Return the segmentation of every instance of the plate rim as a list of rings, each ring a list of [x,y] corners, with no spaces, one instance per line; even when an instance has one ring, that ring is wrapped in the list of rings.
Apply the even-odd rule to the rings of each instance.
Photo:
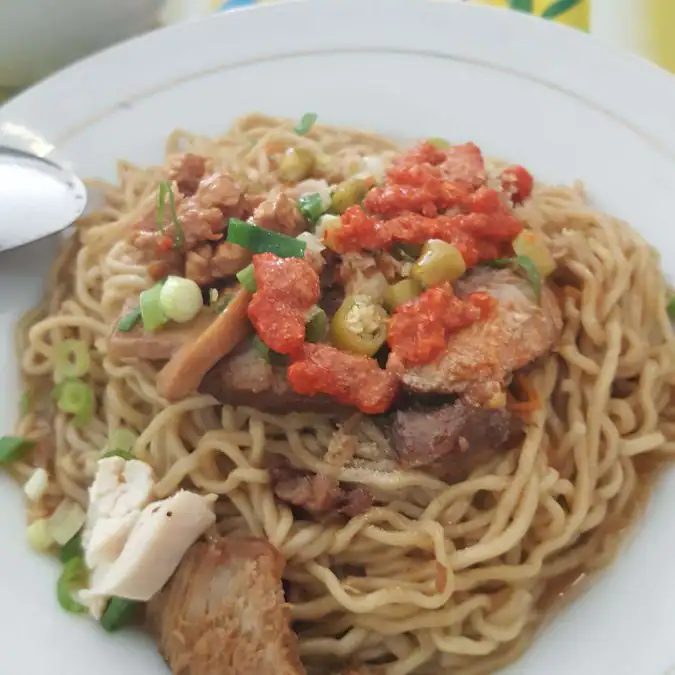
[[[612,110],[614,95],[631,103],[628,125],[636,124],[635,129],[675,161],[675,123],[668,123],[650,109],[658,102],[657,109],[675,112],[675,78],[643,59],[603,46],[575,30],[503,9],[434,0],[321,0],[295,0],[291,2],[240,9],[167,28],[123,43],[77,63],[23,93],[0,110],[0,137],[6,123],[21,125],[25,122],[34,129],[45,153],[54,153],[50,141],[59,143],[59,130],[30,124],[34,109],[41,110],[56,98],[59,90],[81,87],[84,81],[93,100],[98,92],[105,92],[107,83],[96,75],[100,67],[115,74],[123,67],[122,61],[152,49],[162,52],[178,37],[183,44],[204,32],[212,36],[228,20],[228,26],[254,24],[263,16],[265,22],[273,22],[282,13],[310,13],[318,22],[321,17],[316,7],[329,13],[344,13],[346,6],[367,15],[366,27],[359,34],[359,40],[365,42],[368,37],[366,29],[377,25],[377,15],[385,6],[390,13],[431,23],[448,17],[471,16],[470,22],[489,22],[491,26],[508,27],[514,36],[536,33],[539,43],[559,42],[558,49],[568,52],[572,49],[599,57],[602,63],[594,65],[604,72],[627,69],[632,72],[631,79],[642,78],[641,88],[647,91],[647,95],[629,95],[622,91],[598,91],[589,99],[583,91],[577,95],[587,103],[599,100],[594,106]],[[118,101],[101,109],[93,101],[75,112],[81,118],[71,125],[59,124],[62,134],[73,128],[75,136],[88,119],[98,121],[109,112],[116,112],[134,97],[116,94]],[[587,86],[592,68],[579,68],[584,58],[580,54],[576,60],[568,62],[564,74],[555,73],[566,82],[580,71]],[[521,47],[516,45],[517,58],[528,67],[538,66],[529,62]],[[137,97],[145,92],[137,88],[138,81],[131,78],[125,84],[130,91],[134,82]],[[553,76],[544,78],[536,77],[539,82],[551,83]],[[340,40],[334,39],[331,43],[336,50],[340,49]],[[178,78],[184,81],[193,77],[188,74]],[[148,77],[157,80],[156,70]],[[164,86],[156,83],[151,91]],[[403,51],[415,51],[412,46]],[[25,141],[34,144],[35,138]],[[373,49],[387,49],[385,45]],[[624,550],[631,542],[625,541]]]
[[[502,71],[532,80],[581,100],[619,121],[675,162],[675,77],[644,58],[604,44],[577,29],[505,8],[449,0],[290,0],[285,2],[262,4],[213,14],[159,29],[112,46],[77,62],[37,83],[0,107],[0,140],[60,160],[58,146],[109,115],[161,90],[222,70],[267,60],[317,53],[348,51],[398,51],[470,62],[475,65],[496,67],[494,62],[513,60],[511,64],[498,66]],[[124,70],[124,62],[163,51],[171,44],[188,46],[197,36],[214,34],[221,26],[239,24],[244,34],[246,24],[252,22],[274,22],[280,13],[287,17],[293,13],[328,22],[332,15],[359,12],[359,28],[345,40],[338,36],[322,36],[321,44],[312,49],[292,50],[278,41],[271,52],[249,44],[249,57],[236,59],[227,56],[216,66],[201,56],[194,63],[206,62],[207,68],[184,60],[174,78],[167,79],[157,63],[130,73]],[[385,8],[404,25],[409,18],[429,26],[456,19],[475,25],[498,27],[506,36],[503,45],[487,45],[479,40],[473,50],[466,41],[454,50],[449,46],[422,50],[392,23],[378,35],[374,33]],[[58,98],[58,90],[72,93],[83,89],[87,91],[86,99],[78,101],[75,114],[61,115],[73,120],[70,124],[54,125],[35,122],[33,113]],[[632,82],[640,82],[639,92],[627,94],[618,79],[597,87],[600,75],[609,76],[618,69]],[[527,51],[536,52],[536,41],[552,53],[548,59],[530,59],[518,43],[521,36],[532,42]],[[98,73],[107,73],[110,77],[128,75],[111,95],[108,79]],[[573,60],[554,58],[558,52],[578,54]],[[489,50],[491,58],[480,57],[481,50]]]

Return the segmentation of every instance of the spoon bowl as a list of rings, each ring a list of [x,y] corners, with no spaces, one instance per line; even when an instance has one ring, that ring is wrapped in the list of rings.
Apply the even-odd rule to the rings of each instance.
[[[75,174],[54,161],[8,146],[0,146],[0,202],[3,211],[0,220],[0,251],[5,251],[28,243],[63,230],[74,222],[84,211],[87,201],[87,191],[85,185]]]

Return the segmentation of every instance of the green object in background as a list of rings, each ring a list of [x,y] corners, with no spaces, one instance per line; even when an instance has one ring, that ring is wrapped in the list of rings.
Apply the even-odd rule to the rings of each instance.
[[[561,15],[579,5],[580,5],[582,0],[557,0],[551,3],[542,13],[541,16],[548,19],[553,19]]]
[[[532,13],[533,9],[533,0],[510,0],[509,5],[510,8],[519,11],[523,12]]]

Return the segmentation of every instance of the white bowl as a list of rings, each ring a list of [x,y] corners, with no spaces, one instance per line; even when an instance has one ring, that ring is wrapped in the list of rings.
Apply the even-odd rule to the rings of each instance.
[[[0,87],[21,87],[31,83],[75,60],[114,43],[158,26],[158,13],[164,0],[6,0],[0,3]]]

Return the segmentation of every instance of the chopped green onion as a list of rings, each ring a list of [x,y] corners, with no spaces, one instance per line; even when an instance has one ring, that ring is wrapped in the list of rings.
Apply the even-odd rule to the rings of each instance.
[[[60,561],[64,564],[73,558],[78,557],[82,557],[83,553],[81,537],[81,533],[79,532],[60,548],[58,556]]]
[[[255,292],[257,288],[254,272],[254,268],[252,262],[236,274],[237,279],[244,288],[250,292]]]
[[[319,342],[325,337],[328,327],[328,320],[325,311],[316,305],[310,309],[307,315],[306,326],[306,340],[309,342]]]
[[[325,209],[321,195],[317,193],[302,195],[297,202],[299,211],[307,221],[313,225],[315,225],[320,217],[325,213]]]
[[[66,562],[57,583],[57,598],[60,605],[63,609],[70,613],[82,613],[86,612],[86,608],[73,599],[73,591],[80,590],[86,586],[87,578],[86,566],[82,557],[73,557]]]
[[[161,287],[159,298],[159,305],[165,316],[174,321],[184,323],[191,321],[199,312],[203,306],[203,299],[201,290],[198,284],[193,280],[176,276],[169,276]]]
[[[86,514],[80,504],[66,497],[58,506],[49,518],[49,529],[52,536],[59,545],[63,546],[67,543],[81,530],[85,523],[86,518]]]
[[[450,143],[446,140],[442,138],[438,137],[432,137],[427,139],[427,143],[432,145],[439,149],[446,149],[450,147]]]
[[[22,458],[26,452],[33,448],[35,443],[33,440],[10,436],[0,437],[0,465],[7,464],[18,460]]]
[[[150,288],[140,293],[140,311],[144,329],[148,331],[152,331],[165,324],[168,319],[163,310],[160,303],[160,296],[163,285],[161,281]]]
[[[34,520],[28,527],[26,531],[27,539],[32,548],[41,553],[45,553],[51,549],[55,543],[49,531],[47,519],[43,519]]]
[[[269,252],[283,258],[295,257],[300,259],[304,256],[306,245],[303,241],[259,227],[255,224],[233,218],[230,218],[228,228],[227,241],[234,243],[256,254]]]
[[[184,237],[183,230],[181,222],[177,215],[174,195],[171,183],[167,181],[161,181],[159,185],[158,194],[158,201],[157,212],[158,228],[163,235],[164,233],[164,217],[166,200],[168,199],[171,219],[176,231],[176,235],[173,248],[178,248],[183,245]]]
[[[109,436],[107,448],[131,451],[137,439],[137,435],[129,429],[123,428],[114,429]]]
[[[315,123],[317,119],[318,115],[316,113],[308,112],[303,115],[299,123],[295,129],[295,133],[302,136],[306,135],[311,129]]]
[[[534,292],[538,303],[541,298],[541,277],[537,268],[532,259],[526,256],[519,256],[512,258],[504,258],[491,260],[487,263],[489,266],[498,268],[511,267],[517,270],[521,270],[525,275],[529,282]]]
[[[666,308],[668,314],[671,319],[675,319],[675,296],[669,300],[669,301]]]
[[[61,383],[55,388],[57,399],[57,406],[62,412],[74,415],[73,423],[78,427],[83,427],[87,425],[93,416],[95,403],[95,398],[93,390],[89,385],[79,380],[66,380]]]
[[[254,335],[251,344],[254,349],[262,356],[265,361],[269,361],[270,348],[266,345],[258,335]]]
[[[140,320],[141,316],[141,311],[139,307],[136,307],[128,312],[118,323],[117,329],[121,332],[129,332],[136,324]]]
[[[141,604],[140,602],[114,596],[109,602],[100,620],[101,626],[108,632],[113,632],[130,623]]]
[[[72,339],[67,339],[56,344],[54,349],[55,357],[55,374],[58,381],[64,379],[81,377],[85,375],[89,372],[91,361],[89,349],[86,343],[80,340]]]

